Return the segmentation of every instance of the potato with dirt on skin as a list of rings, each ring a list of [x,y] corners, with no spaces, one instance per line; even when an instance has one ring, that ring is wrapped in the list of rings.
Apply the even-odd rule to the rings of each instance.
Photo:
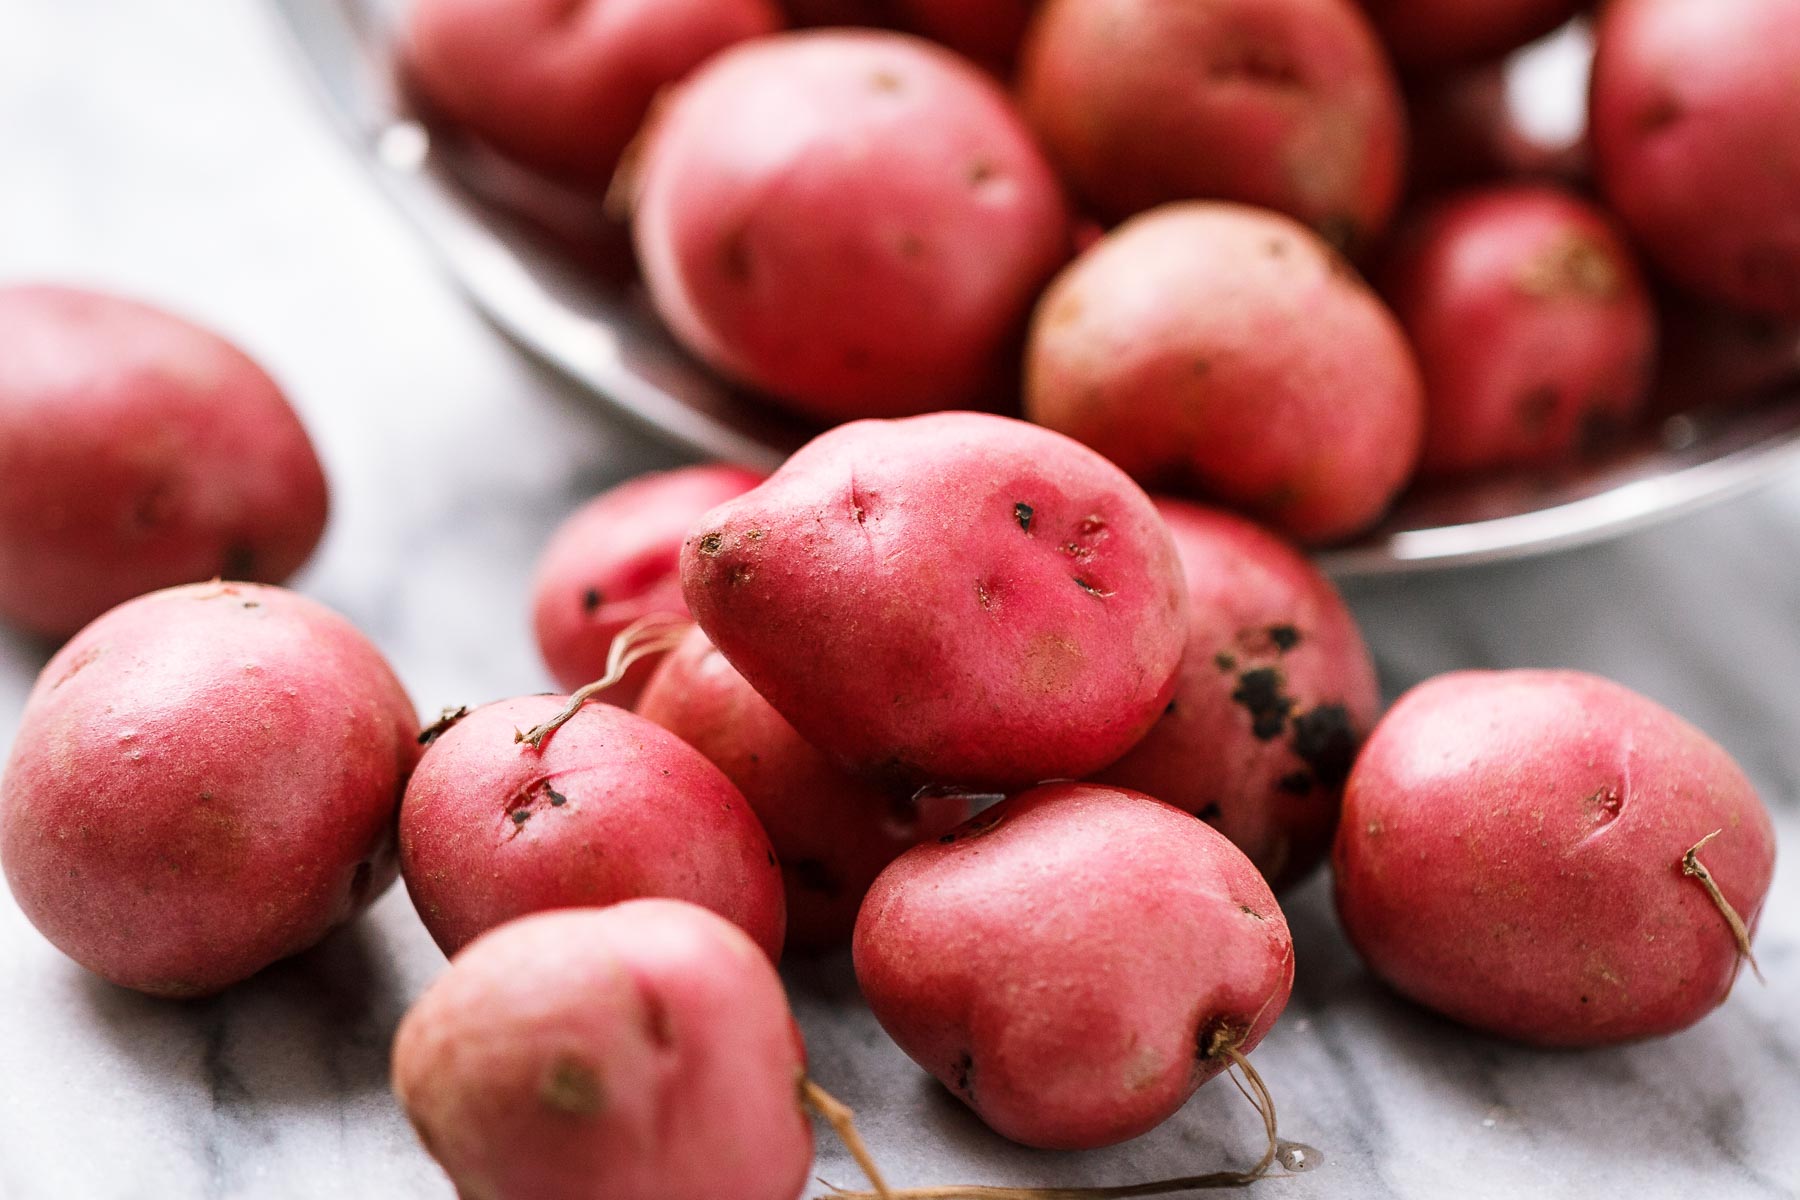
[[[1800,318],[1800,86],[1800,21],[1790,0],[1611,0],[1599,13],[1591,97],[1591,135],[1599,190],[1648,257],[1675,281],[1713,300],[1776,317]]]
[[[784,23],[773,0],[413,0],[403,33],[403,65],[409,80],[430,106],[502,154],[549,177],[592,188],[604,188],[659,95],[713,55],[734,44],[775,32]]]
[[[300,568],[316,548],[327,522],[327,484],[309,437],[276,383],[251,358],[216,334],[144,303],[104,293],[54,286],[0,286],[0,620],[45,637],[64,639],[116,605],[156,589],[218,577],[278,584]]]
[[[1019,421],[978,413],[942,413],[902,420],[855,422],[814,438],[761,486],[698,521],[682,551],[683,592],[697,621],[728,660],[805,739],[846,769],[890,782],[1000,788],[1090,773],[1117,759],[1149,729],[1171,696],[1186,634],[1187,597],[1175,548],[1149,497],[1111,463],[1066,437]]]
[[[487,704],[431,732],[432,742],[406,790],[399,821],[401,869],[412,901],[438,946],[451,955],[492,927],[533,912],[656,897],[685,900],[712,910],[744,929],[773,961],[781,955],[785,926],[781,877],[768,838],[740,793],[714,765],[664,729],[614,706],[590,701],[536,747],[515,738],[558,715],[565,698],[534,695]]]
[[[1089,784],[1051,784],[1014,796],[945,837],[907,852],[876,880],[859,918],[854,943],[856,977],[877,1018],[896,1042],[998,1133],[1026,1145],[1050,1149],[1094,1149],[1146,1133],[1175,1113],[1200,1085],[1252,1051],[1284,1009],[1293,982],[1293,949],[1284,916],[1257,869],[1219,833],[1187,813],[1136,793]]]
[[[393,821],[403,787],[418,755],[416,712],[382,655],[340,615],[280,587],[215,582],[171,589],[132,600],[92,623],[50,660],[30,695],[0,788],[0,859],[14,898],[38,931],[76,962],[114,983],[160,997],[210,995],[308,947],[354,917],[384,891],[395,875]]]
[[[1244,852],[1278,891],[1306,876],[1327,854],[1336,826],[1343,784],[1360,744],[1380,713],[1380,698],[1375,669],[1354,618],[1332,584],[1307,558],[1282,540],[1237,516],[1160,497],[1156,502],[1175,540],[1187,579],[1192,613],[1188,643],[1175,696],[1154,728],[1122,759],[1096,776],[1094,781],[1139,791],[1200,816]]]
[[[806,1054],[779,979],[765,955],[737,928],[701,908],[671,900],[635,900],[603,909],[581,908],[526,917],[486,934],[461,953],[401,1021],[393,1051],[393,1088],[424,1145],[469,1200],[796,1200],[813,1160],[813,1131],[799,1099]]]
[[[650,300],[678,341],[714,369],[806,416],[825,421],[903,415],[989,401],[1015,362],[1016,342],[1039,288],[1069,254],[1072,222],[1056,177],[997,83],[960,57],[918,38],[869,30],[821,30],[762,39],[722,55],[693,77],[648,130],[636,180],[634,234]]]
[[[1035,313],[1026,358],[1026,415],[1091,446],[1148,487],[1207,500],[1242,511],[1300,541],[1323,544],[1356,534],[1377,520],[1413,473],[1422,431],[1423,401],[1417,365],[1396,319],[1347,263],[1305,227],[1278,214],[1234,204],[1190,203],[1165,206],[1127,222],[1083,254],[1051,284]]]
[[[1587,6],[1587,0],[1361,0],[1362,6],[1368,10],[1386,44],[1403,67],[1424,72],[1440,72],[1448,68],[1473,65],[1494,59],[1554,31]]]
[[[1632,249],[1606,213],[1569,192],[1550,186],[1510,184],[1464,193],[1437,203],[1402,229],[1377,278],[1412,340],[1425,381],[1427,419],[1421,469],[1428,474],[1453,475],[1507,468],[1550,468],[1612,449],[1642,413],[1650,392],[1656,363],[1657,328],[1654,305]]]
[[[643,692],[637,711],[704,754],[740,789],[765,828],[780,864],[786,889],[789,949],[820,952],[847,943],[866,889],[890,862],[912,846],[946,832],[970,816],[972,799],[958,792],[883,786],[849,775],[814,748],[744,680],[698,628],[664,658]]]
[[[758,485],[764,474],[725,464],[706,464],[641,476],[609,489],[569,516],[558,528],[538,561],[533,584],[533,624],[539,651],[559,686],[571,692],[604,676],[614,639],[635,622],[660,614],[687,615],[679,583],[679,549],[689,526],[709,509]],[[659,660],[654,654],[634,664],[606,694],[607,700],[623,708],[632,705]]]
[[[1388,224],[1401,190],[1407,137],[1400,89],[1365,14],[1347,0],[1047,0],[1027,33],[1018,74],[1022,108],[1072,188],[1098,216],[1117,221],[1173,200],[1222,199],[1274,208],[1307,224],[1340,248],[1357,250],[1376,242]]]
[[[1350,775],[1334,857],[1338,908],[1347,934],[1372,971],[1397,991],[1452,1020],[1509,1038],[1545,1046],[1596,1046],[1674,1032],[1693,1024],[1724,1001],[1735,980],[1771,880],[1775,849],[1772,823],[1748,780],[1720,745],[1671,712],[1615,683],[1574,671],[1454,672],[1419,685],[1400,700],[1373,733]],[[1747,929],[1743,950],[1707,879]]]

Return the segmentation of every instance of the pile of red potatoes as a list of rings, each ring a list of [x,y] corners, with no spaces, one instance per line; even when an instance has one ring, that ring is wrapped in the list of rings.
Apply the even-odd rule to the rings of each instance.
[[[1283,1013],[1297,964],[1279,896],[1331,858],[1342,927],[1373,973],[1411,1001],[1478,1031],[1545,1047],[1598,1046],[1682,1030],[1722,1003],[1746,964],[1776,853],[1770,818],[1745,775],[1707,734],[1624,687],[1571,671],[1458,672],[1419,685],[1386,711],[1354,616],[1300,548],[1364,531],[1414,476],[1557,469],[1601,450],[1651,411],[1660,310],[1720,345],[1800,318],[1800,31],[1787,0],[1611,0],[1600,15],[1587,152],[1534,149],[1497,101],[1493,60],[1578,14],[1571,0],[888,0],[417,0],[404,37],[408,78],[446,120],[562,186],[628,196],[645,289],[677,338],[723,374],[830,426],[771,475],[703,465],[626,482],[571,516],[543,552],[532,615],[545,661],[568,695],[513,697],[422,723],[381,653],[340,615],[279,585],[311,554],[328,517],[325,475],[280,387],[240,351],[191,322],[123,298],[44,285],[0,288],[0,620],[62,644],[31,693],[0,787],[0,865],[25,916],[70,958],[115,984],[172,999],[216,994],[355,918],[398,877],[451,965],[399,1027],[393,1086],[422,1141],[468,1200],[796,1200],[814,1159],[810,1110],[844,1123],[808,1069],[776,963],[849,947],[863,996],[894,1041],[1001,1136],[1038,1148],[1091,1149],[1145,1134],[1227,1070],[1268,1098],[1247,1057]],[[880,25],[782,32],[789,21]]]

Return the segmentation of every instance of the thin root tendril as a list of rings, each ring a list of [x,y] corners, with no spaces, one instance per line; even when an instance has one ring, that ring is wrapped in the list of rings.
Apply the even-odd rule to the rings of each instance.
[[[1698,858],[1699,852],[1724,831],[1716,830],[1703,838],[1686,852],[1681,863],[1682,875],[1697,879],[1728,924],[1740,954],[1749,965],[1758,982],[1766,986],[1766,981],[1752,952],[1750,935],[1747,927],[1739,915],[1723,894],[1709,870]]]
[[[641,618],[620,632],[611,643],[604,676],[574,692],[562,710],[548,720],[524,732],[515,730],[515,743],[524,743],[540,750],[544,740],[575,716],[588,700],[619,683],[631,667],[643,659],[673,650],[685,637],[693,624],[688,618],[669,613],[654,613]]]
[[[1275,1102],[1263,1079],[1234,1043],[1213,1045],[1212,1054],[1230,1059],[1228,1074],[1255,1107],[1263,1120],[1267,1141],[1263,1156],[1251,1170],[1239,1172],[1220,1172],[1124,1186],[1052,1188],[973,1186],[951,1186],[915,1189],[885,1190],[862,1192],[833,1187],[831,1196],[819,1200],[1127,1200],[1134,1197],[1166,1196],[1188,1192],[1245,1187],[1267,1177],[1276,1161],[1279,1146]]]

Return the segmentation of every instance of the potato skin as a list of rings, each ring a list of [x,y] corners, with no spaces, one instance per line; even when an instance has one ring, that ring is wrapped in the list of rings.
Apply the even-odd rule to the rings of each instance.
[[[1186,633],[1187,598],[1174,546],[1150,499],[1110,463],[1071,440],[1020,421],[976,413],[944,413],[896,421],[852,423],[822,435],[801,449],[761,487],[715,510],[695,526],[682,550],[683,587],[691,612],[735,668],[810,742],[848,770],[901,782],[1001,787],[1086,775],[1119,758],[1151,726],[1171,695]]]
[[[847,944],[867,887],[895,857],[919,842],[945,833],[971,815],[971,798],[954,792],[913,794],[911,787],[884,787],[845,773],[811,745],[747,683],[697,627],[677,649],[666,655],[642,695],[637,713],[675,734],[713,762],[739,788],[765,828],[781,865],[785,888],[789,950],[823,951]]]
[[[1070,252],[1070,216],[1055,175],[995,82],[949,51],[904,35],[858,30],[822,30],[768,38],[723,54],[694,77],[656,122],[646,142],[636,203],[635,240],[651,300],[676,337],[711,367],[821,421],[904,415],[985,401],[1002,378],[1037,291]]]
[[[1727,923],[1697,880],[1682,874],[1683,855],[1711,833],[1723,831],[1699,856],[1733,907],[1753,929],[1774,869],[1774,833],[1752,786],[1722,748],[1681,718],[1616,684],[1577,672],[1517,670],[1453,673],[1424,683],[1403,697],[1374,732],[1351,774],[1334,855],[1338,906],[1347,934],[1372,970],[1397,991],[1450,1018],[1490,1033],[1545,1046],[1594,1046],[1673,1032],[1694,1023],[1724,1000],[1739,971],[1739,953]]]
[[[1650,258],[1674,279],[1707,297],[1773,316],[1800,317],[1800,139],[1792,135],[1800,126],[1800,23],[1786,0],[1721,0],[1703,5],[1674,0],[1611,0],[1600,13],[1591,100],[1591,128],[1597,178],[1606,199]]]
[[[1558,187],[1505,185],[1457,195],[1424,211],[1401,235],[1377,278],[1412,340],[1425,381],[1428,414],[1421,470],[1440,476],[1507,468],[1548,468],[1610,449],[1644,411],[1656,367],[1657,325],[1655,307],[1629,244],[1604,212]]]
[[[426,1147],[468,1200],[792,1200],[805,1184],[813,1153],[812,1132],[797,1095],[805,1053],[774,967],[741,931],[707,911],[678,901],[645,899],[608,907],[537,914],[502,926],[471,944],[416,1004],[399,1026],[393,1057],[393,1088]]]
[[[406,791],[400,814],[400,866],[414,905],[438,945],[449,955],[500,923],[537,911],[655,897],[687,900],[739,924],[773,961],[780,958],[786,924],[780,877],[766,834],[736,788],[704,757],[659,727],[624,710],[592,701],[535,749],[514,742],[515,731],[533,728],[563,708],[565,697],[533,696],[499,701],[474,710],[439,736],[428,749]]]
[[[854,944],[857,978],[877,1018],[897,1043],[999,1133],[1023,1144],[1050,1149],[1084,1149],[1113,1144],[1146,1132],[1174,1114],[1198,1086],[1230,1065],[1213,1043],[1226,1037],[1245,1055],[1257,1045],[1287,1003],[1293,977],[1293,949],[1284,917],[1257,869],[1221,835],[1190,815],[1136,793],[1088,784],[1052,784],[1010,798],[946,837],[903,854],[875,883],[859,919]]]
[[[61,640],[118,604],[155,589],[217,577],[279,583],[301,567],[321,538],[327,520],[327,483],[305,429],[273,380],[247,356],[217,335],[165,312],[123,297],[62,287],[34,285],[0,288],[0,618],[26,631]]]
[[[1354,618],[1328,579],[1291,546],[1240,517],[1161,497],[1156,502],[1175,540],[1189,587],[1191,614],[1188,643],[1175,696],[1150,733],[1124,758],[1096,776],[1096,781],[1144,793],[1199,816],[1243,851],[1277,890],[1299,881],[1324,859],[1335,831],[1344,782],[1359,746],[1380,713],[1380,697],[1374,666]]]
[[[1574,17],[1586,4],[1586,0],[1361,0],[1397,61],[1410,70],[1435,71],[1481,63],[1503,55],[1553,31]]]
[[[938,42],[1002,75],[1010,70],[1026,28],[1037,5],[1037,0],[783,0],[783,6],[796,24],[815,26],[862,25],[903,29]]]
[[[1272,208],[1300,219],[1344,249],[1372,244],[1385,229],[1400,194],[1405,154],[1405,113],[1397,83],[1364,13],[1347,0],[1047,0],[1027,34],[1018,76],[1022,107],[1069,183],[1097,215],[1117,221],[1169,201],[1219,198]]]
[[[30,696],[0,789],[0,859],[14,897],[38,931],[76,962],[114,983],[161,997],[212,994],[316,943],[379,897],[395,876],[393,816],[417,754],[418,721],[407,695],[378,651],[343,618],[312,601],[275,587],[215,582],[171,589],[135,599],[92,623],[49,661]]]
[[[430,106],[501,153],[548,176],[580,185],[605,186],[661,91],[728,46],[777,31],[784,22],[772,0],[413,0],[403,34],[403,64],[410,82]]]
[[[1411,476],[1424,426],[1422,388],[1413,355],[1395,318],[1344,261],[1304,227],[1280,215],[1231,203],[1187,203],[1162,207],[1126,223],[1083,254],[1052,283],[1034,316],[1026,359],[1026,412],[1031,418],[1091,446],[1150,488],[1196,495],[1246,512],[1292,537],[1312,544],[1339,540],[1372,525]]]
[[[679,554],[682,541],[692,523],[713,507],[758,485],[764,474],[724,464],[707,464],[641,476],[602,493],[570,516],[556,531],[539,560],[533,585],[533,624],[540,653],[559,686],[571,692],[602,677],[614,638],[638,619],[658,613],[687,614],[679,583]],[[611,703],[630,708],[654,669],[658,656],[639,661],[605,697]]]

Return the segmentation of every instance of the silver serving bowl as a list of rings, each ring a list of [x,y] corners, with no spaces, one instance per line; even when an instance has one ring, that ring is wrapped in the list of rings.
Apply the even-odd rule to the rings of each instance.
[[[718,458],[770,468],[814,432],[719,380],[679,350],[649,311],[630,276],[620,232],[588,204],[528,187],[482,153],[428,127],[411,109],[391,69],[396,0],[271,0],[327,108],[371,174],[425,240],[451,278],[504,334],[618,411],[671,440]],[[1403,498],[1382,526],[1360,541],[1320,555],[1325,568],[1342,577],[1414,571],[1538,554],[1611,537],[1746,491],[1800,464],[1800,382],[1758,397],[1720,396],[1718,405],[1669,419],[1605,461],[1553,478],[1508,479],[1416,490]],[[1568,54],[1551,54],[1539,70],[1570,72]]]

